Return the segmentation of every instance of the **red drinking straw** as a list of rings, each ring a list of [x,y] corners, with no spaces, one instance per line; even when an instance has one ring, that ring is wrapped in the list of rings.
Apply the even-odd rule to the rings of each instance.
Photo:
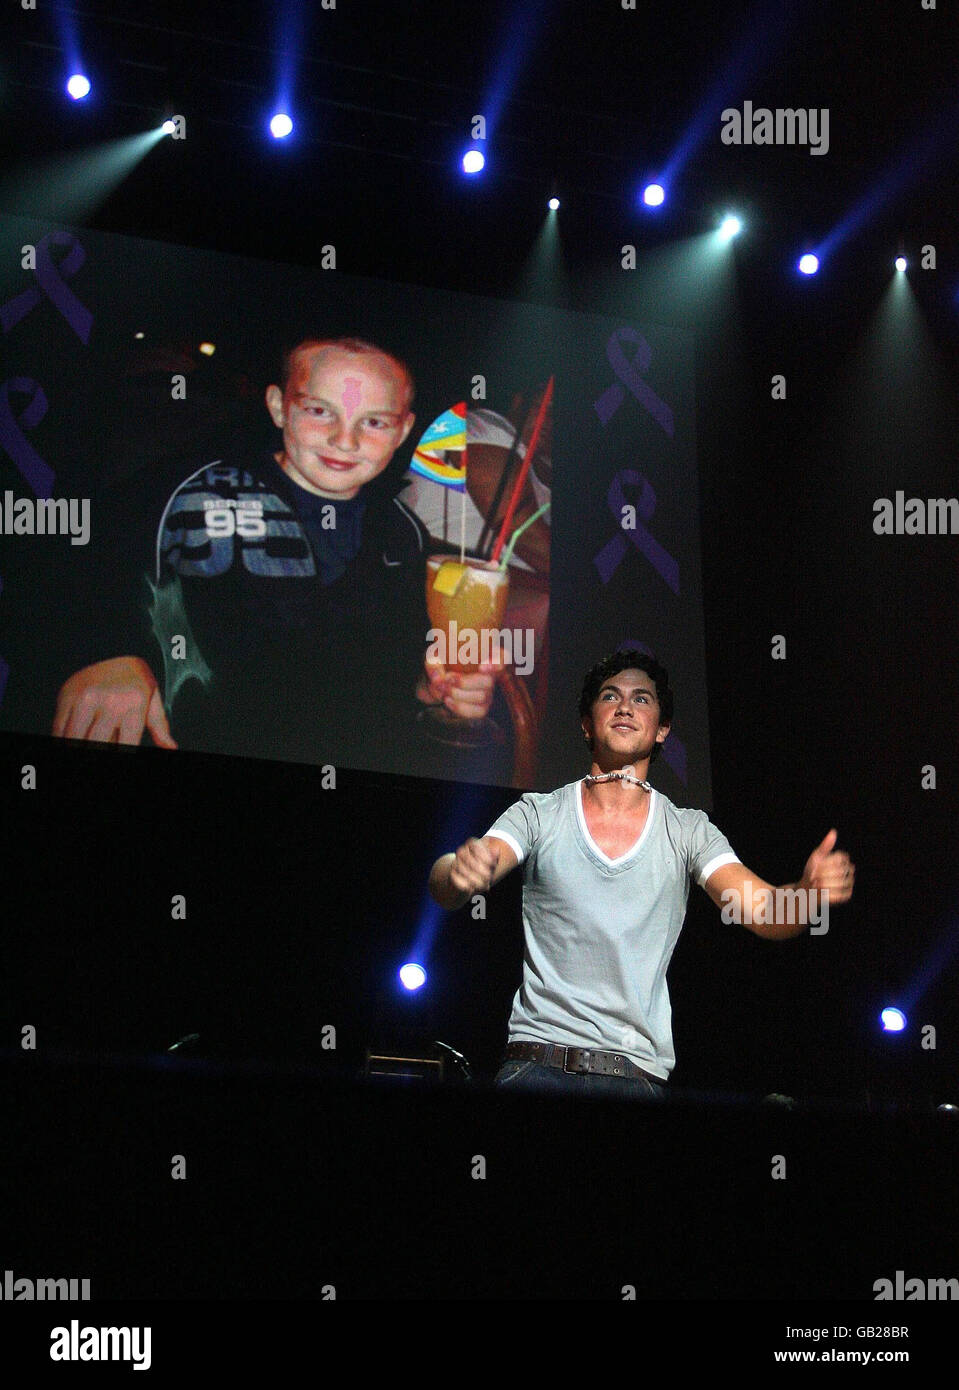
[[[509,499],[504,519],[491,556],[493,562],[498,561],[534,455],[537,447],[546,412],[551,404],[554,379],[551,375],[546,388],[535,421],[525,456]]]

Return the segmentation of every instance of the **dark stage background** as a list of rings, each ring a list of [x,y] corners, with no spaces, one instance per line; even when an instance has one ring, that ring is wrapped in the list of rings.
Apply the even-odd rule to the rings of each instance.
[[[746,1229],[735,1278],[705,1239],[650,1297],[871,1297],[867,1283],[913,1259],[914,1273],[952,1275],[956,1216],[933,1106],[959,1100],[957,848],[959,560],[956,536],[876,536],[872,524],[876,497],[957,495],[956,154],[925,149],[906,193],[877,204],[812,285],[795,283],[792,254],[826,233],[894,159],[924,106],[939,110],[956,50],[940,14],[881,3],[867,21],[851,2],[811,12],[805,37],[769,47],[762,76],[733,100],[832,107],[833,149],[820,160],[802,150],[726,148],[713,136],[686,170],[682,203],[652,229],[628,208],[631,141],[664,152],[753,7],[733,4],[706,22],[695,9],[645,16],[642,46],[626,27],[636,15],[590,8],[590,42],[574,43],[583,7],[563,3],[529,38],[528,98],[505,107],[501,163],[486,185],[465,185],[448,169],[482,89],[480,58],[434,118],[403,83],[423,69],[423,30],[344,16],[333,48],[314,53],[313,79],[366,105],[352,140],[345,111],[307,100],[307,138],[295,149],[263,152],[253,116],[234,129],[231,103],[251,64],[257,23],[247,14],[232,48],[166,36],[161,67],[178,74],[173,106],[198,111],[182,150],[165,141],[87,220],[95,229],[311,269],[317,240],[335,243],[347,273],[521,305],[554,306],[694,337],[697,486],[681,502],[700,517],[706,684],[667,628],[655,645],[677,680],[677,720],[707,708],[711,760],[687,798],[662,761],[651,780],[679,804],[706,805],[744,862],[772,883],[792,882],[831,825],[857,865],[856,895],[823,935],[772,945],[724,924],[697,887],[670,971],[679,1089],[760,1097],[775,1090],[812,1103],[899,1112],[858,1148],[853,1123],[802,1130],[808,1172],[843,1163],[844,1181],[818,1193],[811,1178],[777,1257],[761,1236],[781,1221],[746,1184],[722,1209],[729,1249]],[[508,880],[490,896],[486,921],[435,912],[425,891],[432,859],[490,825],[515,791],[346,770],[324,791],[318,767],[61,743],[37,733],[6,732],[0,741],[6,875],[2,1002],[7,1053],[30,1022],[47,1050],[143,1057],[194,1031],[200,1060],[309,1067],[345,1091],[386,1138],[398,1122],[349,1089],[369,1043],[436,1037],[467,1054],[480,1081],[495,1071],[522,962],[518,882]],[[41,80],[42,53],[25,48],[33,78],[5,97],[8,152],[37,158],[147,125],[147,108],[167,100],[162,79],[125,108],[120,91],[68,129]],[[472,1285],[462,1269],[445,1293],[414,1257],[414,1295],[570,1297],[596,1252],[570,1221],[568,1283],[543,1276],[518,1293],[505,1266]],[[756,217],[719,289],[669,248],[703,233],[709,212],[738,197]],[[863,1174],[867,1193],[841,1237],[863,1278],[844,1281],[820,1241],[796,1281],[768,1275],[848,1206]],[[563,611],[588,662],[612,645],[609,624],[570,588]],[[564,769],[575,755],[577,680],[551,685],[550,728]],[[888,266],[901,243],[910,249],[913,329],[889,327]],[[435,44],[466,53],[467,18],[430,4],[418,9]],[[1,210],[72,225],[72,214],[8,182]],[[422,997],[399,997],[395,969],[425,941],[430,982]],[[568,193],[554,252],[536,244],[553,178]],[[695,1106],[680,1131],[706,1170],[726,1131],[703,1133]],[[135,57],[149,42],[115,20],[97,31],[102,58],[124,42]],[[877,1035],[877,1011],[891,1001],[906,1007],[910,1029],[895,1040]],[[530,1124],[545,1123],[561,1149],[581,1120],[535,1108]],[[767,1174],[774,1139],[752,1127],[737,1140]],[[540,1212],[574,1194],[564,1181],[526,1194]],[[490,50],[511,7],[493,6],[481,29]],[[134,1118],[143,1092],[122,1082],[119,1103]],[[136,1291],[156,1293],[159,1281],[143,1256]],[[17,15],[14,43],[31,44],[35,19]],[[918,270],[918,247],[936,244],[938,269]],[[621,246],[639,245],[639,270],[620,270]],[[924,1170],[946,1205],[918,1200]],[[697,1209],[704,1230],[722,1164]],[[253,1297],[254,1274],[218,1286]],[[309,1281],[294,1274],[275,1297],[300,1295]],[[186,894],[186,920],[170,920],[171,896]],[[57,1165],[46,1163],[36,1193],[51,1192]],[[20,790],[23,765],[37,767],[37,790]],[[205,70],[224,52],[220,81],[204,86]],[[771,376],[786,376],[786,400],[771,399]],[[621,635],[635,638],[626,588]],[[323,1026],[336,1027],[336,1051],[320,1048]],[[919,1046],[924,1024],[936,1027],[936,1049]],[[50,1231],[32,1249],[65,1252]],[[785,637],[786,659],[770,656],[776,635]],[[428,1258],[454,1258],[438,1238]],[[665,1216],[657,1249],[670,1248]],[[362,1291],[384,1292],[372,1273]]]

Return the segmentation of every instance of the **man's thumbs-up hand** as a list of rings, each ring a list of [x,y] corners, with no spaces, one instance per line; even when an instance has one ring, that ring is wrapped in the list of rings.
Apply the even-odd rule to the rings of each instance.
[[[805,890],[827,891],[830,906],[848,901],[852,894],[855,877],[855,867],[845,851],[834,851],[838,832],[831,828],[821,842],[812,852],[806,863],[800,884]]]

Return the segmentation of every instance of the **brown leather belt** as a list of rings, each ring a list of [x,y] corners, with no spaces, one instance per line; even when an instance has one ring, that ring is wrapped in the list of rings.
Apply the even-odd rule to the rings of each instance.
[[[633,1079],[646,1079],[661,1087],[666,1084],[664,1080],[644,1070],[622,1054],[601,1050],[550,1044],[527,1042],[512,1042],[506,1047],[506,1060],[531,1060],[547,1066],[558,1067],[569,1073],[602,1075]]]

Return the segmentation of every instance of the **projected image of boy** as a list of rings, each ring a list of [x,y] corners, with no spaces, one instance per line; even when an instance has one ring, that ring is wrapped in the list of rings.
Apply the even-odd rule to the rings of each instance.
[[[163,502],[158,511],[152,626],[164,672],[150,643],[85,665],[66,680],[59,693],[52,729],[57,736],[138,744],[145,731],[156,745],[295,758],[346,758],[360,735],[367,765],[403,769],[393,721],[423,704],[442,703],[460,718],[482,719],[491,707],[495,678],[492,666],[466,675],[424,664],[423,579],[427,539],[414,514],[378,482],[413,426],[413,378],[404,363],[373,344],[351,338],[303,340],[285,355],[280,380],[266,389],[266,409],[282,437],[277,451],[221,459],[196,469]],[[178,658],[172,645],[178,636],[186,653]]]

